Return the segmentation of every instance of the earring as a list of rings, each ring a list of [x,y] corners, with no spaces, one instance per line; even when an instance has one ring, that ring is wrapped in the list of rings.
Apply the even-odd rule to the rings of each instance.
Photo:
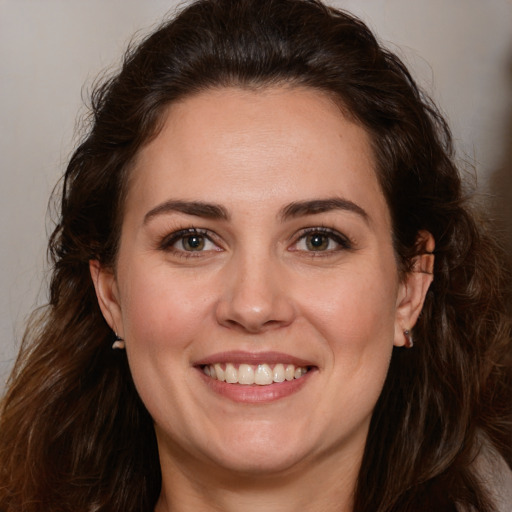
[[[410,331],[410,330],[407,329],[403,331],[403,333],[405,338],[405,342],[404,346],[407,348],[412,348],[414,344],[413,341],[413,337]]]
[[[120,338],[115,332],[116,339],[113,344],[112,347],[113,350],[117,350],[115,349],[121,350],[125,349],[125,343],[124,339]]]

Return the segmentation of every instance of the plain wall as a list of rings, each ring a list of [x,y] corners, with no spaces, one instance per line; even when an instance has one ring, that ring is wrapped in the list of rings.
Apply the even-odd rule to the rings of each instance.
[[[28,314],[36,306],[45,303],[47,282],[46,239],[53,225],[47,213],[48,200],[52,189],[61,175],[78,136],[74,131],[79,112],[84,113],[82,93],[86,96],[100,70],[117,65],[127,43],[136,31],[144,32],[156,25],[164,14],[174,9],[178,2],[157,0],[0,0],[0,163],[1,167],[0,212],[1,223],[0,308],[0,390],[14,359]],[[329,2],[349,10],[362,17],[377,33],[382,41],[405,60],[420,83],[437,102],[450,121],[461,159],[471,160],[476,167],[480,190],[491,196],[491,214],[501,216],[504,230],[512,230],[512,4],[511,0],[347,0]]]

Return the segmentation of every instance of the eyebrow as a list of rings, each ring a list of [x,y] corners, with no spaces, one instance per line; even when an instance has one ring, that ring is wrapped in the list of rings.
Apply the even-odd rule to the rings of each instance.
[[[369,217],[365,210],[352,201],[341,198],[327,198],[293,202],[286,206],[280,211],[279,216],[282,221],[303,216],[318,214],[335,210],[342,210],[355,213],[360,216],[368,223]],[[199,201],[168,200],[158,205],[145,214],[143,223],[145,224],[150,220],[156,216],[176,212],[216,220],[229,220],[229,215],[226,209],[221,205]]]
[[[215,219],[227,220],[229,216],[225,208],[220,205],[198,201],[170,200],[160,204],[145,214],[143,223],[146,224],[151,219],[158,215],[176,212],[183,213],[189,215],[212,219],[217,220]]]
[[[281,210],[280,215],[281,219],[285,220],[302,216],[318,214],[335,210],[342,210],[354,213],[362,217],[367,222],[369,221],[369,217],[366,211],[361,207],[355,203],[349,200],[335,197],[336,198],[318,199],[294,202],[288,205]]]

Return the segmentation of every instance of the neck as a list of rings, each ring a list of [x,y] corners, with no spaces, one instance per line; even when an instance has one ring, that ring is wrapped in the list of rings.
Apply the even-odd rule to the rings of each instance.
[[[260,474],[256,471],[243,474],[202,461],[183,464],[184,459],[175,455],[168,457],[161,452],[162,480],[162,492],[154,512],[184,512],[192,510],[200,510],[206,512],[240,512],[253,512],[270,509],[274,512],[294,512],[298,510],[321,510],[325,512],[352,512],[354,492],[362,456],[362,449],[360,452],[334,457],[329,453],[312,461],[303,461],[291,468],[271,474]]]

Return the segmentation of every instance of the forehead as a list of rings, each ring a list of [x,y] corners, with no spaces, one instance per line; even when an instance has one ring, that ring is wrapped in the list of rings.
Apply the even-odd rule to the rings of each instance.
[[[255,90],[235,88],[222,88],[210,90],[188,97],[171,105],[164,114],[163,126],[157,137],[140,150],[133,168],[126,207],[136,198],[138,204],[162,201],[172,196],[187,199],[204,199],[221,203],[246,201],[254,204],[263,199],[284,203],[314,197],[352,194],[353,199],[368,197],[383,199],[375,172],[375,165],[369,135],[365,129],[343,115],[342,111],[328,95],[313,89],[294,87],[275,87]]]

